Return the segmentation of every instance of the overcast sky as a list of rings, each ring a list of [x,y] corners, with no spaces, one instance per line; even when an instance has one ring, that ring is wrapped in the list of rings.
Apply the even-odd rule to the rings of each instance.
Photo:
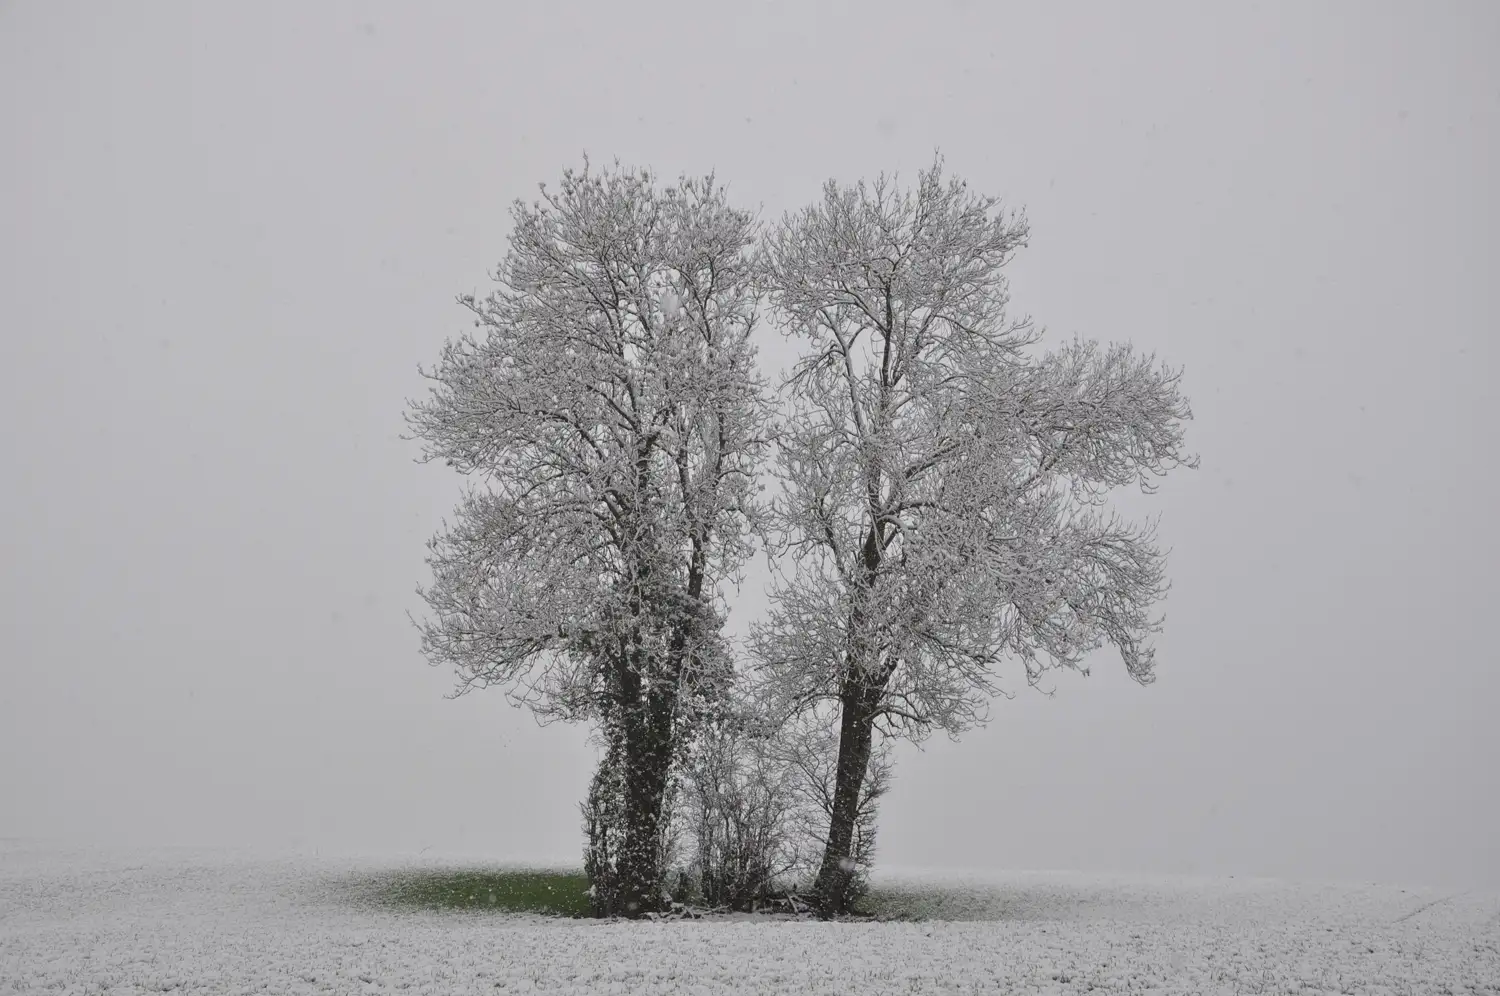
[[[989,728],[903,752],[883,814],[880,860],[889,867],[1069,868],[1500,886],[1500,683],[1495,638],[1497,277],[1500,6],[1490,3],[939,4],[877,3],[72,4],[0,3],[0,510],[0,836],[481,852],[504,858],[578,860],[578,806],[594,762],[583,729],[538,726],[494,690],[446,701],[453,675],[426,667],[405,612],[418,610],[425,542],[455,502],[461,480],[399,439],[405,400],[425,390],[416,370],[467,324],[453,296],[483,289],[506,248],[509,203],[589,155],[676,174],[716,170],[737,202],[771,219],[816,197],[821,183],[923,167],[940,146],[953,173],[1029,212],[1033,242],[1011,267],[1015,306],[1059,337],[1129,340],[1183,367],[1201,465],[1126,509],[1161,516],[1173,582],[1155,686],[1132,685],[1115,655],[1100,653],[1089,679],[1059,676],[1055,693],[997,701]],[[757,578],[735,610],[739,630],[762,606]],[[789,347],[767,334],[761,356],[775,370]]]

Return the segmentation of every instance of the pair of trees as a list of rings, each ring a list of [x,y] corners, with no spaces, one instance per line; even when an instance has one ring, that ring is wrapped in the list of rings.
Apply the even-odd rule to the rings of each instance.
[[[939,161],[908,191],[887,182],[825,185],[822,200],[763,232],[709,177],[660,188],[646,171],[566,172],[558,190],[514,209],[510,249],[487,298],[461,297],[480,331],[446,343],[427,400],[411,404],[407,418],[428,459],[442,459],[474,480],[454,518],[429,544],[433,583],[422,592],[433,613],[420,627],[428,660],[457,670],[460,690],[497,683],[543,718],[593,722],[604,751],[584,812],[591,831],[587,858],[598,912],[636,914],[660,908],[674,775],[704,738],[745,723],[769,731],[834,724],[827,738],[803,737],[794,762],[806,773],[823,763],[828,788],[814,896],[825,913],[845,912],[853,895],[860,828],[868,822],[870,764],[882,737],[960,731],[982,719],[1000,666],[1018,659],[1030,680],[1112,642],[1138,682],[1152,680],[1152,607],[1167,587],[1153,531],[1099,511],[1106,491],[1193,462],[1180,448],[1188,409],[1174,372],[1126,347],[1079,342],[1034,357],[1035,330],[1008,318],[1004,265],[1028,237],[1025,220],[944,175]],[[778,565],[769,616],[753,628],[750,668],[737,668],[723,634],[728,592],[759,536]],[[763,310],[804,347],[774,402],[757,372],[752,335]],[[761,467],[770,460],[777,489],[762,501]]]

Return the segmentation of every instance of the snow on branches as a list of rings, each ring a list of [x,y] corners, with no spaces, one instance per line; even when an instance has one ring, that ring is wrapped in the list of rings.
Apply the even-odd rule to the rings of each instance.
[[[804,343],[803,357],[784,383],[794,411],[780,436],[778,472],[784,486],[770,519],[789,558],[756,644],[765,665],[798,701],[837,698],[854,674],[881,686],[875,718],[889,729],[920,735],[934,727],[956,732],[981,719],[1003,661],[1018,658],[1033,683],[1049,666],[1074,666],[1105,641],[1118,647],[1133,678],[1150,681],[1153,661],[1148,638],[1159,627],[1150,607],[1164,593],[1163,558],[1150,527],[1131,525],[1096,509],[1106,490],[1136,481],[1144,487],[1172,467],[1195,462],[1182,449],[1182,423],[1191,415],[1174,373],[1128,347],[1076,342],[1037,357],[1028,350],[1040,338],[1027,321],[1010,321],[1003,267],[1028,236],[1025,218],[943,176],[940,162],[922,173],[916,192],[899,191],[884,176],[872,185],[826,185],[822,202],[788,217],[764,240],[763,281],[784,330]]]
[[[1109,643],[1137,682],[1153,680],[1157,606],[1168,587],[1153,525],[1127,522],[1104,508],[1109,492],[1197,463],[1183,448],[1183,423],[1192,417],[1176,372],[1128,346],[1075,341],[1041,353],[1030,321],[1010,319],[1004,267],[1029,238],[1025,217],[945,176],[939,160],[907,191],[890,180],[824,187],[822,199],[760,234],[750,216],[730,207],[711,176],[660,188],[646,171],[565,172],[560,188],[514,206],[510,250],[487,297],[461,296],[478,332],[446,342],[427,397],[407,414],[427,460],[443,460],[472,480],[454,518],[429,544],[431,618],[420,624],[427,659],[456,669],[460,690],[497,683],[541,718],[594,721],[607,751],[585,809],[598,911],[642,913],[658,902],[667,857],[672,772],[690,766],[714,868],[759,847],[754,876],[718,874],[729,893],[762,888],[785,836],[773,826],[731,821],[735,834],[707,833],[712,822],[782,800],[783,777],[800,763],[829,819],[816,891],[824,913],[846,910],[873,835],[873,807],[887,771],[879,737],[956,733],[984,720],[1003,668],[1016,661],[1031,684]],[[755,687],[747,687],[721,634],[728,608],[721,589],[751,554],[754,535],[767,536],[775,574],[768,615],[752,629]],[[752,334],[762,304],[802,350],[782,383],[782,418],[775,418],[756,371]],[[779,492],[763,506],[755,477],[774,440]],[[727,735],[750,702],[766,727],[742,743]]]
[[[434,584],[423,592],[436,617],[422,628],[428,658],[455,666],[463,685],[501,683],[545,715],[576,719],[597,715],[601,690],[598,657],[620,651],[661,656],[675,636],[706,648],[716,627],[716,586],[748,556],[746,526],[755,513],[752,470],[763,448],[764,408],[749,337],[755,318],[749,286],[752,219],[728,206],[713,179],[689,179],[659,191],[648,173],[591,174],[586,167],[531,205],[515,204],[510,251],[487,298],[461,297],[480,331],[446,343],[427,401],[412,406],[410,422],[429,459],[442,459],[476,480],[456,518],[430,545]]]

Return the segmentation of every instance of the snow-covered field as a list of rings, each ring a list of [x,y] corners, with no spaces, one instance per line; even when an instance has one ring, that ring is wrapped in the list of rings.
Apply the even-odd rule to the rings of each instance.
[[[0,842],[0,993],[592,993],[1007,993],[1011,992],[1334,993],[1500,993],[1500,895],[1240,880],[1151,879],[1044,873],[988,875],[981,881],[926,881],[912,905],[943,919],[920,922],[829,923],[733,918],[664,923],[599,923],[489,914],[396,912],[359,904],[350,881],[393,862],[317,858],[273,859],[226,852],[103,852],[27,846]]]

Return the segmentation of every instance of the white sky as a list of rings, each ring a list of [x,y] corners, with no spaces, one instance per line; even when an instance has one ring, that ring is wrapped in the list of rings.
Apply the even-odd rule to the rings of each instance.
[[[821,181],[917,170],[940,145],[953,172],[1029,211],[1034,239],[1011,269],[1016,305],[1057,335],[1130,340],[1184,366],[1202,464],[1128,510],[1161,512],[1174,582],[1155,686],[1140,689],[1103,653],[1090,679],[1059,677],[1056,696],[997,701],[989,728],[903,752],[881,824],[885,865],[1188,872],[1456,885],[1500,885],[1500,679],[1492,621],[1497,544],[1494,392],[1500,112],[1500,6],[1488,3],[862,4],[72,4],[0,3],[0,474],[0,836],[84,836],[102,840],[484,850],[506,858],[577,858],[577,807],[593,763],[581,729],[538,727],[494,690],[447,702],[452,676],[424,666],[410,622],[427,539],[456,499],[460,480],[398,439],[405,399],[425,389],[415,370],[466,324],[453,295],[483,288],[506,247],[508,203],[591,155],[676,173],[716,169],[737,201],[775,217],[816,197]],[[762,355],[774,369],[788,348],[768,335]],[[750,589],[735,619],[741,627],[761,604]]]

